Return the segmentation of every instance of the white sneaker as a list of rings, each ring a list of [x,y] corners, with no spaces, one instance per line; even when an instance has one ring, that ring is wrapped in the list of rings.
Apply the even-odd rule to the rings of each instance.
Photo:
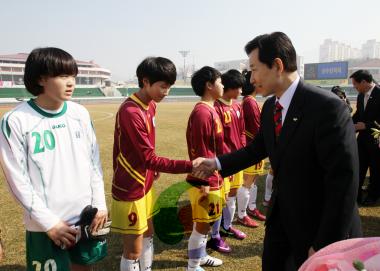
[[[223,261],[217,258],[213,257],[209,255],[205,256],[206,257],[201,258],[200,263],[201,266],[205,265],[208,266],[215,267],[219,266],[223,264]]]

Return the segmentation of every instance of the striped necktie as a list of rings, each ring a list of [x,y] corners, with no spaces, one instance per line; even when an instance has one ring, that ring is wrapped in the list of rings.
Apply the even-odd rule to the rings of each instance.
[[[275,105],[274,114],[275,133],[276,137],[276,142],[280,134],[282,127],[282,110],[283,108],[279,102],[277,101]]]

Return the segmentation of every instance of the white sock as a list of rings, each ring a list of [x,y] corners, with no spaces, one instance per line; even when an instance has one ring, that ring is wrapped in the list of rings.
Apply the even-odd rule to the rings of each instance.
[[[227,201],[226,202],[226,207],[223,208],[223,225],[224,229],[228,230],[231,227],[235,212],[236,208],[236,197],[228,197]]]
[[[241,219],[245,216],[247,215],[246,211],[248,204],[250,196],[249,193],[249,189],[243,186],[239,188],[237,192],[237,201],[238,213],[238,217]]]
[[[140,257],[140,270],[143,271],[151,271],[153,260],[154,250],[153,241],[153,237],[145,237],[147,238],[143,238],[143,249],[142,254]]]
[[[220,238],[220,230],[219,232],[221,223],[221,217],[213,223],[211,230],[211,237],[214,238]]]
[[[249,209],[252,210],[256,209],[257,190],[259,189],[257,187],[254,182],[251,186],[250,191],[249,205]]]
[[[202,234],[198,233],[194,228],[188,242],[188,258],[189,256],[188,265],[188,270],[194,270],[198,267],[200,266],[200,262],[201,258],[207,255],[206,251],[207,235]]]
[[[271,197],[272,191],[272,185],[273,179],[273,175],[272,175],[268,173],[266,178],[265,195],[265,201],[269,201]]]
[[[127,259],[122,256],[121,258],[120,265],[120,271],[140,271],[140,267],[139,262],[138,260],[131,260]]]

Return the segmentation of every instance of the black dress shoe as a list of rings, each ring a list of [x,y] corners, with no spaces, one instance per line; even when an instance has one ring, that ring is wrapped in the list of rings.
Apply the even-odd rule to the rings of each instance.
[[[363,206],[374,206],[376,204],[377,200],[376,198],[368,196],[369,197],[366,197],[364,201],[362,203]]]

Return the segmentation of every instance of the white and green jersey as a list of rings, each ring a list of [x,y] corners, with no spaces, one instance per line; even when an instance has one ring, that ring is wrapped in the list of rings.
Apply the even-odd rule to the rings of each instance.
[[[24,219],[27,231],[41,231],[46,232],[61,220],[71,224],[78,222],[80,213],[86,205],[92,205],[100,210],[106,210],[103,179],[97,142],[88,111],[82,106],[73,102],[65,102],[61,110],[54,113],[44,111],[31,100],[20,104],[11,111],[5,114],[1,122],[0,145],[0,161],[10,190],[16,199],[23,207],[25,211]]]

